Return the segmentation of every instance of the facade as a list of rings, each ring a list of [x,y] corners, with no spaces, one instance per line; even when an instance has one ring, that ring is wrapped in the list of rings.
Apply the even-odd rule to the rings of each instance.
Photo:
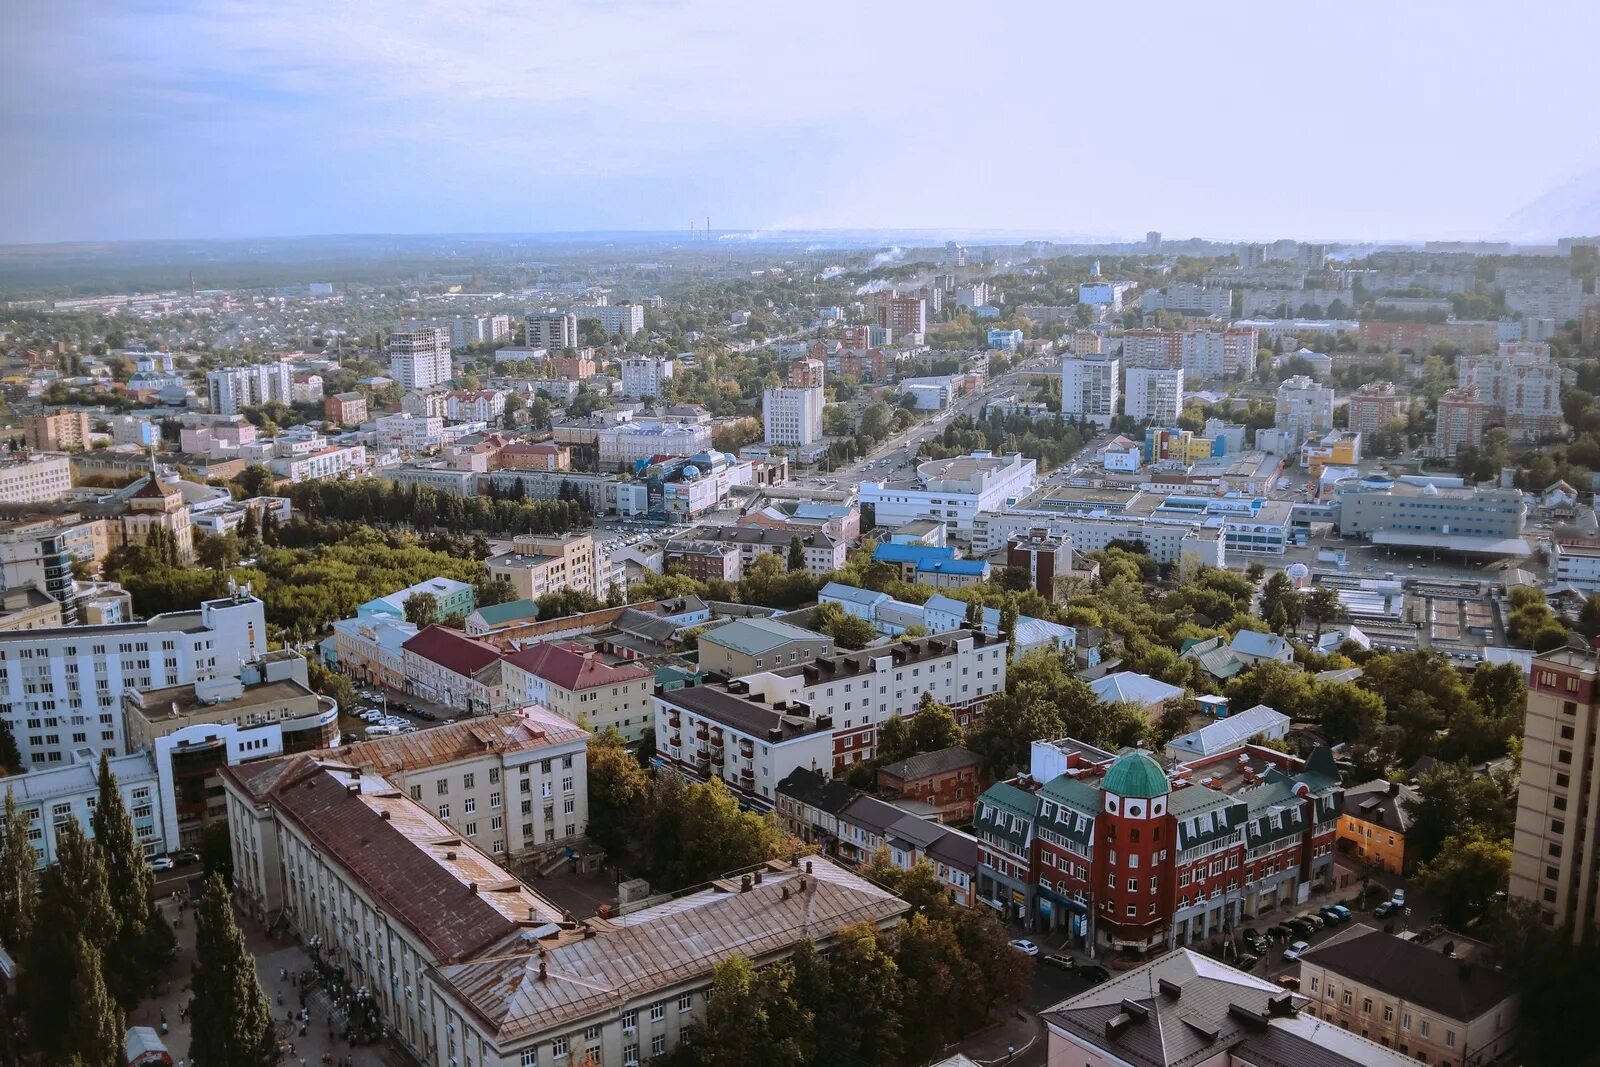
[[[663,549],[663,567],[682,568],[683,573],[700,581],[722,580],[731,582],[740,579],[743,571],[743,557],[739,546],[729,543],[690,538],[669,540]]]
[[[1348,397],[1348,428],[1353,432],[1369,436],[1383,432],[1391,423],[1405,415],[1404,399],[1397,394],[1393,383],[1385,381],[1364,383]]]
[[[469,714],[485,714],[503,709],[501,653],[497,647],[434,623],[420,630],[402,644],[402,659],[407,691]]]
[[[600,429],[597,434],[598,461],[601,469],[612,470],[624,464],[631,469],[658,456],[691,456],[711,448],[710,426],[650,419],[639,419]]]
[[[1139,302],[1139,308],[1147,314],[1157,310],[1167,310],[1194,317],[1228,319],[1233,314],[1233,290],[1225,288],[1215,288],[1185,283],[1173,283],[1163,288],[1142,292]]]
[[[1062,359],[1061,411],[1066,417],[1085,419],[1101,426],[1109,426],[1117,415],[1120,386],[1120,362],[1116,357],[1100,353],[1069,355]]]
[[[1420,485],[1371,478],[1340,481],[1333,497],[1339,506],[1339,528],[1344,535],[1358,534],[1383,543],[1430,545],[1449,537],[1451,546],[1472,548],[1477,544],[1487,549],[1497,542],[1520,540],[1525,528],[1525,508],[1520,490],[1494,487],[1438,486],[1431,482]]]
[[[586,835],[588,818],[587,731],[536,704],[473,720],[437,727],[415,734],[376,738],[327,754],[341,763],[383,777],[470,842],[479,851],[495,857],[545,855],[577,842]]]
[[[410,324],[396,327],[391,331],[388,343],[390,374],[405,390],[427,390],[450,379],[453,373],[451,361],[452,341],[450,330],[445,327],[423,324]]]
[[[23,760],[32,768],[68,763],[78,750],[121,752],[129,750],[119,706],[125,689],[144,691],[232,675],[240,664],[261,659],[267,652],[263,604],[245,589],[223,598],[203,602],[197,610],[158,615],[142,622],[0,633],[0,706],[10,725]]]
[[[490,557],[484,561],[489,579],[505,578],[511,583],[519,598],[537,600],[546,594],[569,588],[592,595],[600,595],[597,585],[599,560],[593,539],[587,535],[552,537],[523,535],[514,539],[512,552]]]
[[[1128,417],[1141,422],[1149,421],[1164,425],[1175,424],[1181,412],[1184,377],[1183,369],[1153,369],[1130,367],[1126,372],[1124,403],[1124,412]]]
[[[1068,538],[1013,538],[1007,545],[1006,566],[1027,573],[1029,587],[1035,590],[1048,601],[1055,601],[1055,578],[1072,572],[1072,544]]]
[[[28,843],[38,852],[37,866],[43,867],[57,862],[57,840],[66,822],[74,818],[87,836],[93,837],[92,815],[99,794],[98,753],[75,752],[68,762],[0,779],[0,789],[10,796],[29,823]],[[109,768],[117,779],[123,801],[132,819],[136,837],[148,856],[166,852],[161,810],[157,802],[158,782],[153,754],[142,751],[109,758]]]
[[[822,387],[783,386],[765,390],[763,396],[763,416],[764,440],[767,444],[804,447],[818,443],[822,437],[822,415],[825,399]]]
[[[579,343],[576,315],[554,312],[540,312],[527,315],[525,319],[525,343],[528,348],[544,349],[557,354],[567,348],[577,348]]]
[[[239,414],[247,407],[278,401],[287,404],[292,402],[292,375],[290,365],[284,361],[214,369],[207,373],[207,386],[210,409],[213,413],[225,415]]]
[[[1551,560],[1551,579],[1558,585],[1567,585],[1586,592],[1600,591],[1600,545],[1566,544],[1559,541],[1553,541],[1550,548]]]
[[[1450,389],[1440,397],[1437,406],[1434,446],[1436,455],[1443,457],[1454,457],[1461,448],[1480,446],[1485,431],[1492,419],[1497,418],[1495,406],[1482,397],[1474,386]]]
[[[699,637],[699,665],[705,672],[727,678],[737,678],[778,667],[808,662],[835,653],[832,639],[824,635],[772,619],[750,618],[737,620],[706,631]]]
[[[740,574],[762,554],[777,553],[786,560],[795,538],[799,538],[805,559],[805,571],[815,576],[822,577],[843,566],[847,559],[849,543],[820,530],[796,531],[756,526],[697,527],[691,534],[694,539],[731,545],[738,549],[741,559]]]
[[[443,577],[436,577],[412,585],[387,595],[375,598],[357,607],[357,617],[367,618],[381,616],[402,620],[406,618],[406,603],[413,595],[426,594],[434,598],[438,618],[442,619],[457,614],[466,615],[476,608],[476,590],[473,584]]]
[[[1251,975],[1189,949],[1178,949],[1135,969],[1127,970],[1041,1014],[1047,1030],[1047,1061],[1050,1067],[1189,1067],[1406,1067],[1419,1062],[1317,1017],[1305,1001],[1272,980]]]
[[[37,503],[58,500],[72,488],[72,464],[68,456],[60,453],[34,453],[0,460],[0,503]]]
[[[624,303],[615,305],[575,305],[570,312],[578,321],[587,320],[596,321],[607,335],[619,335],[625,339],[630,338],[644,328],[644,305]]]
[[[950,823],[965,823],[973,817],[977,798],[989,785],[981,757],[965,748],[955,747],[921,754],[880,767],[877,776],[877,792],[888,801],[903,798],[927,805],[934,810],[939,821]]]
[[[364,471],[367,467],[367,451],[364,445],[339,446],[335,445],[321,448],[307,454],[295,456],[282,456],[271,459],[268,466],[274,474],[295,484],[304,481],[325,478],[341,478]]]
[[[665,382],[673,378],[675,365],[673,359],[646,356],[631,356],[620,359],[620,373],[623,396],[643,399],[661,397]]]
[[[1303,901],[1310,888],[1330,875],[1341,794],[1338,771],[1328,750],[1319,748],[1305,764],[1268,749],[1246,747],[1179,764],[1169,773],[1147,754],[1135,751],[1118,756],[1069,740],[1035,743],[1030,774],[1016,782],[998,783],[980,797],[974,828],[984,850],[979,869],[979,896],[1009,918],[1032,919],[1045,929],[1066,928],[1078,945],[1141,950],[1190,944],[1260,914],[1261,909]]]
[[[333,647],[339,670],[363,684],[384,686],[397,692],[405,689],[405,667],[404,644],[418,633],[418,627],[414,624],[386,614],[334,621]]]
[[[1362,863],[1397,875],[1410,872],[1412,858],[1407,854],[1406,835],[1412,823],[1411,807],[1420,801],[1416,790],[1404,784],[1380,779],[1346,789],[1337,835],[1338,849]]]
[[[324,416],[328,421],[341,425],[358,425],[366,421],[368,416],[368,407],[365,395],[358,392],[342,392],[327,396],[324,401]]]
[[[1564,647],[1535,655],[1530,673],[1509,895],[1535,904],[1548,925],[1571,926],[1576,941],[1600,920],[1600,875],[1593,846],[1597,813],[1592,799],[1600,785],[1594,762],[1595,728],[1600,722],[1600,666],[1592,652]]]
[[[505,445],[498,453],[497,460],[500,468],[518,470],[563,471],[571,468],[571,448],[551,442],[528,442],[514,441]]]
[[[966,456],[925,462],[917,465],[917,483],[908,485],[869,481],[860,484],[859,501],[862,506],[873,505],[878,526],[896,527],[919,518],[932,517],[943,521],[948,531],[964,538],[971,538],[976,515],[982,512],[997,512],[1032,493],[1037,475],[1037,462],[1015,453],[1000,456],[982,450]]]
[[[1333,430],[1334,390],[1305,375],[1295,375],[1282,382],[1277,391],[1273,425],[1281,433],[1286,451],[1298,451],[1308,438]]]
[[[1458,362],[1458,388],[1472,387],[1494,410],[1494,414],[1503,421],[1513,440],[1533,440],[1560,432],[1562,421],[1560,402],[1561,386],[1561,368],[1552,362],[1549,345],[1542,342],[1502,342],[1494,355],[1463,356]]]
[[[1444,947],[1401,938],[1357,923],[1314,948],[1298,961],[1301,994],[1310,999],[1304,1010],[1418,1062],[1456,1067],[1476,1067],[1498,1061],[1516,1043],[1520,1001],[1509,978],[1485,962],[1475,965],[1472,958],[1482,946],[1454,936]]]
[[[988,349],[993,350],[1013,351],[1022,345],[1024,339],[1023,332],[1019,329],[990,328],[987,334],[986,344]]]
[[[53,413],[23,416],[24,442],[29,449],[38,452],[63,452],[80,451],[89,448],[91,426],[88,413],[80,410],[60,409]]]
[[[632,664],[608,662],[596,649],[571,642],[554,641],[528,646],[504,658],[504,677],[507,701],[512,704],[540,704],[567,721],[585,724],[596,732],[614,727],[629,742],[638,741],[652,719],[650,696],[654,678],[649,670]]]

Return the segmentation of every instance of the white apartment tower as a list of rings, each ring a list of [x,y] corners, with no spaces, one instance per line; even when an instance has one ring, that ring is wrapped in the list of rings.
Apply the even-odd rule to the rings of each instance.
[[[672,359],[647,356],[625,357],[621,362],[622,396],[639,399],[658,398],[663,394],[664,382],[674,376],[675,364]]]
[[[566,348],[578,347],[578,321],[576,315],[551,311],[527,314],[525,321],[525,345],[530,348],[543,348],[553,353],[559,353]]]
[[[450,328],[435,325],[416,324],[396,327],[391,333],[389,343],[390,373],[404,388],[424,390],[449,380],[452,374],[451,359],[452,338]]]
[[[1130,367],[1126,372],[1124,397],[1125,415],[1141,422],[1148,421],[1163,426],[1175,423],[1181,411],[1184,377],[1183,369],[1158,369]]]
[[[286,404],[292,401],[292,378],[289,364],[284,361],[214,369],[207,374],[208,395],[211,411],[217,414],[237,415],[245,408],[277,400]]]
[[[788,366],[788,385],[766,390],[763,397],[764,439],[767,444],[805,447],[819,442],[823,435],[824,380],[825,368],[819,360],[797,359]]]
[[[1285,447],[1297,450],[1312,434],[1331,430],[1333,426],[1334,389],[1317,383],[1307,375],[1295,375],[1284,381],[1277,390],[1274,423],[1277,430],[1288,436]]]
[[[1061,408],[1062,414],[1072,418],[1082,418],[1102,426],[1109,426],[1118,413],[1120,362],[1116,357],[1101,353],[1090,353],[1083,356],[1068,356],[1062,359],[1062,377]]]

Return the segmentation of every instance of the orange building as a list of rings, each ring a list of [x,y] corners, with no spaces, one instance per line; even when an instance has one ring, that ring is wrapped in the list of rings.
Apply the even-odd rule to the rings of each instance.
[[[1337,846],[1341,851],[1365,864],[1391,873],[1402,874],[1408,870],[1412,858],[1407,854],[1406,837],[1412,818],[1407,806],[1416,803],[1418,795],[1412,787],[1380,779],[1346,789],[1336,832]]]

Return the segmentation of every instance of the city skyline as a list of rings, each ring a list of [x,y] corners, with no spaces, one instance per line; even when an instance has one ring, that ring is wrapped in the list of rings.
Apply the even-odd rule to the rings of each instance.
[[[22,1],[0,18],[17,56],[0,78],[0,129],[14,160],[0,179],[0,243],[385,233],[683,232],[709,218],[717,231],[906,230],[1134,239],[1149,229],[1227,239],[1546,239],[1600,229],[1600,143],[1573,134],[1567,106],[1529,107],[1530,100],[1577,101],[1586,94],[1585,46],[1600,33],[1600,12],[1579,3],[1546,5],[1537,21],[1489,4],[1350,7],[1338,20],[1234,5],[1223,11],[1158,4],[1141,9],[1136,25],[1117,12],[1020,5],[982,21],[955,5],[923,5],[916,13],[819,5],[759,14],[725,3],[552,4],[536,14],[491,1],[439,12],[421,6],[224,3],[120,6]]]

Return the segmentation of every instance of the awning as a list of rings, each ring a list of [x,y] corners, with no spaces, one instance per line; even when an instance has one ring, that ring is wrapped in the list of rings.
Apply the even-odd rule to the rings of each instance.
[[[1371,538],[1372,544],[1393,547],[1431,549],[1462,553],[1490,555],[1498,557],[1523,557],[1531,555],[1533,550],[1524,538],[1495,538],[1423,532],[1408,532],[1383,530],[1373,532]]]

